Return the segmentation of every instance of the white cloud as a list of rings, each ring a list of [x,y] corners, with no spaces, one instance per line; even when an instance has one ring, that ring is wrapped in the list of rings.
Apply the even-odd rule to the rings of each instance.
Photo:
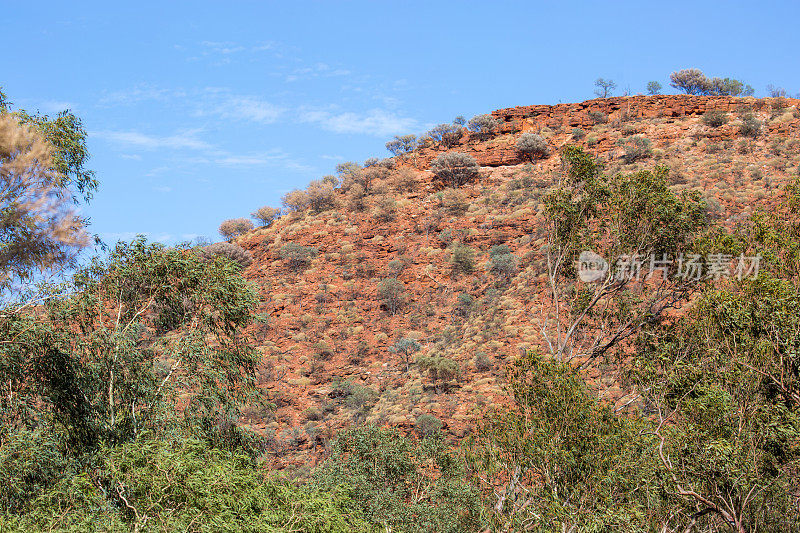
[[[405,133],[417,128],[417,120],[401,116],[393,112],[381,109],[373,109],[364,113],[344,112],[334,112],[322,110],[300,110],[300,122],[317,124],[324,129],[337,133],[348,134],[363,134],[377,136],[388,136],[394,134]]]
[[[228,95],[218,106],[214,106],[214,112],[225,118],[242,119],[267,124],[275,122],[282,114],[284,110],[278,106],[254,96]]]
[[[149,135],[134,131],[105,131],[91,132],[89,135],[103,139],[111,143],[131,148],[138,148],[146,150],[152,150],[164,148],[179,150],[209,150],[214,148],[209,143],[197,138],[197,134],[202,130],[188,130],[177,134],[168,136],[159,136]]]
[[[154,185],[153,190],[158,191],[156,192],[167,193],[172,192],[173,188],[172,187],[161,185],[163,186],[155,186]]]

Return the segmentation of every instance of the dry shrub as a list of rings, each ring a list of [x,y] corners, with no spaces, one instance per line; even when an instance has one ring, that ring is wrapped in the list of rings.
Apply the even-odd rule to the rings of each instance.
[[[267,206],[263,206],[251,213],[251,217],[257,220],[264,226],[269,226],[274,220],[280,216],[280,211],[279,209]]]
[[[21,126],[13,116],[2,114],[0,120],[0,196],[3,208],[0,212],[0,226],[4,229],[0,234],[0,288],[6,288],[13,279],[29,280],[33,269],[45,270],[71,264],[77,251],[89,242],[83,227],[83,221],[76,216],[72,208],[71,193],[63,188],[64,176],[54,170],[52,147],[39,135],[26,126]]]
[[[227,240],[238,237],[254,229],[254,225],[250,220],[243,218],[227,219],[221,223],[218,230],[220,235]]]
[[[251,253],[236,244],[225,242],[220,242],[203,247],[198,250],[198,255],[206,260],[210,260],[217,256],[223,257],[237,264],[243,269],[250,265],[253,261]]]

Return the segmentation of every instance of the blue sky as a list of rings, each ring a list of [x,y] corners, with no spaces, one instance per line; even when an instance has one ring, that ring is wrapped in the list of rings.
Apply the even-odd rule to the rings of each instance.
[[[800,19],[800,2],[534,2],[530,1],[390,2],[373,1],[191,2],[163,0],[159,2],[7,2],[2,9],[0,83],[15,106],[51,114],[68,106],[84,120],[101,189],[83,212],[92,218],[93,230],[109,241],[142,233],[167,243],[202,236],[217,240],[216,228],[223,219],[244,216],[263,204],[277,206],[283,193],[333,171],[337,162],[387,155],[383,144],[395,134],[420,133],[434,124],[510,106],[580,101],[593,97],[593,81],[600,76],[617,81],[617,94],[643,92],[648,80],[659,80],[668,92],[669,72],[695,66],[710,75],[737,77],[753,85],[761,96],[769,83],[785,87],[792,95],[800,92],[800,62],[797,58],[796,21]]]

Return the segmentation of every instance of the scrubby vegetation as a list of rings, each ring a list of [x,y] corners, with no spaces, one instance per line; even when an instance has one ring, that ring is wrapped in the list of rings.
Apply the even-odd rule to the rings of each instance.
[[[800,145],[786,133],[798,123],[792,101],[746,100],[745,104],[678,117],[647,119],[625,109],[583,110],[560,125],[540,120],[528,134],[487,114],[437,127],[427,137],[399,136],[386,144],[394,158],[350,162],[284,197],[286,216],[267,206],[252,213],[260,228],[243,218],[224,222],[226,243],[166,247],[137,238],[77,267],[73,254],[85,244],[84,223],[61,202],[58,216],[35,227],[37,201],[18,212],[4,210],[4,303],[0,322],[0,531],[555,531],[797,531],[800,487],[800,181]],[[78,159],[60,159],[36,121],[4,111],[0,118],[2,179],[11,185],[39,179],[48,194],[69,198],[65,184],[80,182],[90,192],[92,175]],[[674,77],[683,90],[734,94],[737,80],[706,80],[690,72]],[[46,268],[75,267],[65,284],[17,287]],[[76,154],[85,153],[80,128],[64,120],[48,126],[71,132]],[[745,268],[744,258],[759,257],[758,276]]]

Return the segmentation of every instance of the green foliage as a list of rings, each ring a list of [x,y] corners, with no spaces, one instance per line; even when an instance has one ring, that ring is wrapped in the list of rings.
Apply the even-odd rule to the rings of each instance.
[[[758,136],[760,132],[761,126],[761,122],[755,118],[755,116],[751,113],[746,113],[742,118],[742,123],[739,128],[739,133],[744,136],[754,138]]]
[[[204,443],[195,439],[161,440],[144,433],[136,440],[126,444],[103,449],[96,463],[77,475],[68,475],[26,507],[24,514],[10,514],[8,508],[0,518],[2,530],[44,530],[55,528],[61,531],[113,530],[118,531],[283,531],[326,532],[375,531],[362,517],[361,511],[338,490],[332,489],[323,493],[272,478],[245,457],[210,448]]]
[[[317,248],[310,246],[306,246],[291,242],[281,247],[280,253],[281,257],[288,261],[289,267],[293,270],[299,270],[307,267],[318,254]]]
[[[454,379],[460,375],[460,366],[457,361],[441,356],[434,355],[432,356],[421,356],[416,359],[416,363],[423,369],[427,371],[430,378],[438,390],[449,381]]]
[[[662,88],[662,84],[657,81],[649,81],[647,84],[647,93],[650,95],[656,95],[661,94]]]
[[[238,218],[234,219],[229,219],[222,222],[218,229],[219,233],[224,239],[229,240],[240,236],[254,229],[254,225],[250,220],[243,218]]]
[[[639,425],[617,417],[608,409],[600,405],[577,371],[568,364],[552,362],[530,352],[508,369],[508,378],[512,404],[485,417],[469,449],[468,460],[476,475],[491,487],[486,504],[492,511],[493,530],[580,531],[647,531],[647,509],[656,505],[647,473],[653,468],[652,438],[639,434]]]
[[[650,140],[641,135],[635,135],[624,140],[624,150],[623,161],[627,164],[640,160],[648,158],[652,155],[652,144]]]
[[[18,110],[13,113],[20,123],[31,126],[42,134],[47,142],[55,148],[54,169],[62,178],[61,187],[66,188],[74,186],[88,203],[99,184],[93,171],[85,168],[90,156],[86,145],[87,133],[80,118],[67,110],[60,112],[56,117],[52,118],[47,115],[31,114],[23,110]]]
[[[586,131],[581,128],[574,128],[572,131],[572,138],[575,140],[579,140],[583,139],[586,135]]]
[[[463,153],[455,152],[449,152],[440,155],[435,158],[431,164],[431,169],[437,179],[442,181],[451,187],[458,187],[472,181],[478,177],[480,168],[477,162],[473,157]]]
[[[717,128],[722,126],[727,123],[729,119],[727,113],[719,111],[712,110],[704,113],[701,120],[705,124],[711,127]]]
[[[474,249],[459,242],[455,242],[450,246],[451,254],[451,261],[453,272],[455,273],[459,272],[467,274],[472,273],[475,268]]]
[[[795,500],[797,469],[800,465],[800,357],[800,293],[793,283],[762,274],[757,279],[731,283],[724,288],[709,289],[684,321],[642,335],[633,370],[634,380],[646,392],[645,399],[663,421],[654,433],[662,440],[661,448],[665,488],[677,496],[674,505],[687,523],[690,516],[703,509],[706,518],[699,523],[708,527],[725,523],[736,524],[740,531],[791,530],[800,518]]]
[[[390,347],[390,351],[400,354],[405,364],[407,372],[412,355],[421,349],[421,344],[416,339],[410,338],[401,338]]]
[[[396,156],[400,156],[412,152],[417,146],[417,139],[415,135],[404,135],[402,136],[395,136],[395,139],[386,143],[386,149]]]
[[[751,96],[754,92],[753,88],[749,85],[744,84],[742,81],[730,78],[707,78],[700,69],[691,68],[674,72],[670,75],[671,85],[687,94],[696,95],[746,96]]]
[[[340,490],[355,502],[369,521],[384,530],[403,532],[424,532],[435,531],[459,533],[480,530],[479,494],[465,479],[462,464],[447,451],[445,443],[439,439],[428,438],[415,442],[399,435],[395,431],[367,426],[353,429],[341,433],[334,445],[330,456],[314,474],[312,486],[324,492]]]
[[[378,283],[377,291],[378,297],[389,313],[395,315],[405,302],[405,285],[399,280],[395,278],[387,278]]]
[[[435,416],[428,414],[423,414],[418,416],[415,422],[415,426],[419,434],[423,437],[432,437],[437,435],[441,432],[442,426],[442,422]]]
[[[226,259],[237,265],[242,269],[248,267],[252,262],[252,255],[246,250],[236,244],[225,242],[220,242],[199,248],[197,252],[204,260],[209,260],[215,257],[221,257]]]
[[[549,144],[547,142],[542,136],[531,132],[525,132],[520,136],[515,145],[517,150],[532,160],[537,157],[547,157],[550,152]]]
[[[15,394],[2,396],[3,430],[36,428],[41,420],[52,420],[53,432],[73,455],[91,450],[99,441],[122,442],[149,428],[162,427],[171,419],[193,426],[216,419],[219,414],[233,412],[250,394],[257,356],[243,341],[242,330],[250,321],[256,296],[229,261],[219,259],[208,263],[188,251],[139,241],[118,244],[106,261],[94,260],[90,266],[81,269],[74,275],[74,292],[51,297],[37,316],[14,312],[4,314],[0,324],[3,338],[15,340],[0,346],[0,376]],[[177,412],[173,404],[180,394],[185,408]],[[150,331],[170,334],[153,336]]]

